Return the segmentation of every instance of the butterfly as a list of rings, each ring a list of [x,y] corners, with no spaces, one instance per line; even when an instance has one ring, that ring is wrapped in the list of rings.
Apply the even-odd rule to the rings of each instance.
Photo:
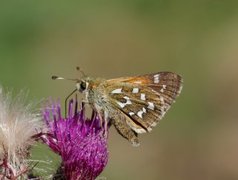
[[[100,117],[101,121],[108,122],[114,125],[119,134],[131,142],[133,146],[138,146],[139,144],[138,134],[146,133],[151,131],[153,127],[155,127],[169,109],[174,102],[176,98],[180,93],[182,89],[182,77],[172,72],[159,72],[140,76],[124,77],[106,80],[99,78],[92,78],[84,75],[81,79],[74,79],[76,82],[76,91],[83,93],[85,100]],[[63,78],[56,76],[52,76],[52,79],[63,79]]]

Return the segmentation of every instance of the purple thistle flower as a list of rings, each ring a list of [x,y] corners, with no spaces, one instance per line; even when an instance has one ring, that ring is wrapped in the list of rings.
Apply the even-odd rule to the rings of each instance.
[[[53,103],[52,108],[47,108],[43,110],[43,116],[48,128],[48,132],[40,137],[53,151],[61,156],[62,161],[62,165],[61,169],[64,177],[68,180],[93,180],[102,172],[108,161],[107,138],[108,133],[107,129],[107,125],[101,122],[98,116],[94,114],[91,119],[86,119],[85,114],[84,116],[85,111],[82,104],[81,110],[78,110],[78,104],[77,100],[71,100],[69,104],[67,117],[63,118],[61,115],[61,108],[59,103]]]

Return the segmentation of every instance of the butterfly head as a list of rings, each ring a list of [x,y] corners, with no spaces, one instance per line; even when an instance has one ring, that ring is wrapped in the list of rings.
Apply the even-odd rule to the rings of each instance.
[[[81,92],[83,92],[87,90],[88,88],[89,82],[88,82],[84,79],[79,79],[81,80],[77,80],[76,83],[76,89]]]

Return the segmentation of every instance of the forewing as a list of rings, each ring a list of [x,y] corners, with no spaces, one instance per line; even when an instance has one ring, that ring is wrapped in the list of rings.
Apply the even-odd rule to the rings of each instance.
[[[140,76],[123,78],[113,79],[107,81],[108,86],[107,89],[113,105],[122,112],[127,118],[127,123],[135,132],[140,133],[144,133],[150,131],[158,122],[164,115],[168,110],[175,99],[179,94],[182,88],[182,78],[178,75],[174,73],[168,72],[162,72]]]

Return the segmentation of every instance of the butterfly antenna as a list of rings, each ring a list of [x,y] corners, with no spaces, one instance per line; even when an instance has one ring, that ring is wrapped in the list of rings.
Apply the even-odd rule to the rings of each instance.
[[[87,76],[86,75],[83,70],[80,70],[82,69],[78,66],[77,65],[76,69],[79,73],[80,72],[83,77]]]
[[[73,90],[65,99],[65,117],[67,117],[68,111],[67,106],[68,108],[68,103],[69,99],[77,90],[77,88]],[[53,75],[51,78],[53,80],[67,80],[79,82],[81,80],[77,79],[64,78],[62,77]]]
[[[65,79],[65,78],[53,75],[51,78],[53,80]]]
[[[62,77],[53,75],[51,78],[53,80],[67,80],[79,82],[81,80],[79,79],[66,78]]]

